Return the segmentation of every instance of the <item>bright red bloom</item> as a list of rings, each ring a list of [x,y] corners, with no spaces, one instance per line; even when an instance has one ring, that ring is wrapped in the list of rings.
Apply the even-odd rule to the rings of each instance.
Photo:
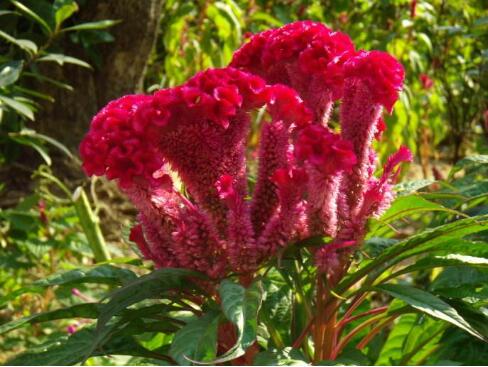
[[[343,83],[343,64],[354,50],[354,46],[348,36],[339,32],[334,32],[319,22],[305,21],[299,21],[274,29],[256,34],[243,46],[235,52],[231,65],[253,73],[262,77],[269,83],[280,83],[293,87],[313,111],[317,120],[327,119],[332,101],[339,99],[342,95]]]
[[[339,171],[350,171],[356,163],[356,159],[352,145],[349,141],[344,140],[338,135],[331,132],[325,127],[318,125],[310,125],[301,132],[299,137],[295,146],[295,152],[297,157],[302,160],[306,160],[312,164],[326,175],[332,175]]]
[[[432,88],[434,84],[434,82],[427,74],[421,73],[419,79],[420,77],[420,79],[423,89],[428,90]]]
[[[374,102],[384,106],[387,111],[391,112],[394,104],[398,98],[400,92],[402,88],[404,79],[404,70],[402,65],[393,57],[389,54],[381,51],[359,51],[352,57],[348,59],[344,65],[345,75],[346,79],[350,78],[359,80],[366,84]]]

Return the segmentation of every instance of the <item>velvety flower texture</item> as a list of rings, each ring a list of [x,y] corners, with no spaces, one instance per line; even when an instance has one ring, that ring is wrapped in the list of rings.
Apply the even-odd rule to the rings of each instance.
[[[161,90],[150,96],[127,96],[110,103],[94,117],[90,130],[79,148],[88,175],[105,175],[110,179],[117,179],[120,186],[139,211],[139,224],[131,231],[131,239],[137,243],[143,255],[162,267],[185,267],[205,272],[213,277],[219,277],[231,270],[241,272],[256,268],[262,260],[294,235],[295,224],[286,213],[297,213],[302,193],[295,188],[289,190],[285,179],[275,184],[271,176],[279,169],[292,169],[287,154],[294,130],[310,123],[311,116],[301,100],[291,88],[280,85],[269,86],[259,77],[230,68],[209,70],[198,74],[182,86]],[[283,144],[264,153],[260,163],[261,185],[270,185],[251,201],[257,207],[270,207],[260,217],[262,230],[256,233],[251,216],[251,203],[248,199],[245,153],[252,111],[266,105],[271,121],[264,123],[263,131],[278,131]],[[173,185],[169,168],[178,174],[186,189],[188,197]],[[269,149],[262,145],[261,150]]]
[[[246,70],[262,77],[270,84],[279,83],[288,85],[295,89],[312,110],[316,120],[327,122],[333,102],[342,96],[344,78],[342,65],[350,53],[354,52],[354,47],[350,39],[345,33],[335,32],[318,22],[306,21],[299,21],[274,29],[257,34],[250,38],[249,42],[235,52],[231,65]]]
[[[235,53],[231,65],[262,76],[268,83],[282,83],[295,89],[314,114],[313,125],[302,131],[295,146],[295,154],[308,173],[306,210],[309,235],[326,234],[335,238],[332,243],[319,250],[316,255],[317,263],[324,270],[334,272],[334,264],[340,263],[335,253],[347,251],[360,244],[364,235],[367,219],[372,216],[379,216],[389,205],[393,198],[392,185],[397,175],[388,167],[380,180],[373,177],[378,163],[372,144],[374,138],[379,140],[386,126],[381,116],[383,108],[390,113],[403,85],[404,71],[402,66],[392,55],[379,51],[355,51],[352,43],[346,35],[336,32],[317,22],[304,21],[288,24],[283,27],[256,34]],[[340,135],[333,133],[327,126],[333,102],[340,99]],[[389,160],[397,165],[402,161],[411,161],[411,156],[405,147]],[[326,261],[327,257],[336,260]]]
[[[394,196],[392,190],[401,162],[411,160],[411,153],[403,147],[387,161],[380,178],[373,177],[378,163],[372,144],[374,138],[379,139],[385,126],[381,116],[383,108],[390,112],[403,83],[403,68],[391,55],[377,51],[355,51],[349,36],[331,30],[318,22],[302,21],[254,35],[235,54],[230,67],[203,71],[178,87],[158,91],[153,95],[130,95],[111,102],[94,117],[89,132],[79,148],[87,175],[104,175],[116,181],[138,210],[138,224],[132,229],[130,238],[138,245],[144,257],[153,261],[159,267],[182,267],[202,271],[214,278],[220,278],[231,272],[248,273],[257,269],[261,263],[289,244],[313,236],[332,236],[332,242],[315,251],[317,265],[333,280],[347,267],[347,255],[362,242],[368,217],[380,215],[390,204]],[[252,191],[248,185],[249,158],[247,143],[254,111],[265,106],[267,113],[260,127],[257,151],[257,175]],[[340,99],[340,132],[328,126],[331,110]]]

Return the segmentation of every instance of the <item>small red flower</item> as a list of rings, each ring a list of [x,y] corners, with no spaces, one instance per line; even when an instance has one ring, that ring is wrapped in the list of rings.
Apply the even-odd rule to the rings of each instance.
[[[420,77],[420,79],[422,86],[423,89],[428,90],[432,88],[434,84],[434,82],[427,74],[421,73],[419,79]]]

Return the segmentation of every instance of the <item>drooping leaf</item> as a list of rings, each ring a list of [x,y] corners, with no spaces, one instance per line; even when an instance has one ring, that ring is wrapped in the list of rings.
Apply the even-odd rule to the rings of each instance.
[[[228,280],[224,280],[220,285],[219,292],[222,302],[222,308],[226,318],[236,326],[238,335],[237,340],[234,346],[220,357],[213,361],[209,362],[214,364],[221,363],[237,358],[243,355],[248,347],[252,345],[256,340],[257,334],[257,318],[263,297],[263,289],[260,281],[256,281],[247,288]]]
[[[84,283],[106,284],[115,285],[121,285],[137,278],[136,277],[135,273],[129,270],[106,264],[93,267],[80,268],[52,275],[44,279],[41,279],[35,282],[30,286],[19,289],[0,298],[0,307],[10,300],[14,299],[23,294],[28,293],[37,293],[41,292],[47,287],[51,286],[72,285]]]
[[[25,102],[18,99],[11,98],[4,95],[0,95],[0,105],[4,104],[16,112],[30,120],[34,120],[34,115],[33,108],[29,105],[25,103]]]
[[[78,317],[95,319],[98,315],[101,308],[101,304],[95,303],[88,303],[84,304],[80,304],[67,307],[47,312],[35,314],[30,316],[19,319],[0,325],[0,334],[2,334],[27,325],[49,321],[63,319],[76,318]]]
[[[170,349],[170,356],[174,359],[181,365],[188,365],[190,361],[196,361],[203,362],[211,360],[215,358],[217,349],[217,334],[219,321],[221,317],[220,313],[215,311],[211,311],[196,320],[190,322],[176,333]]]
[[[41,17],[25,5],[19,1],[15,0],[10,0],[10,1],[16,8],[36,22],[41,26],[41,27],[48,35],[52,33],[52,30],[46,21]]]
[[[373,260],[367,262],[354,272],[347,275],[339,284],[334,291],[340,294],[366,275],[370,276],[374,273],[380,274],[387,268],[406,258],[411,255],[417,254],[428,249],[453,240],[460,239],[468,235],[473,234],[488,229],[488,215],[482,215],[458,220],[447,224],[426,230],[418,234],[412,236],[389,247]]]
[[[109,321],[120,312],[130,306],[147,299],[161,299],[169,296],[169,292],[175,290],[179,293],[185,290],[195,289],[196,285],[190,281],[189,277],[205,278],[203,274],[190,270],[178,268],[162,268],[140,277],[132,281],[108,295],[109,301],[103,306],[97,323],[96,336],[92,341],[92,346],[89,353],[85,354],[87,359],[101,345],[105,343],[107,335],[110,331]]]
[[[63,31],[67,32],[68,31],[75,31],[92,30],[96,30],[105,29],[113,26],[121,22],[117,20],[100,20],[102,21],[87,22],[64,28]]]
[[[38,140],[28,136],[21,136],[17,134],[10,134],[10,139],[18,143],[23,145],[28,146],[36,150],[40,155],[46,164],[49,166],[51,165],[52,161],[47,150],[42,143],[41,144]]]
[[[185,289],[190,289],[195,288],[195,284],[187,279],[190,277],[204,277],[201,274],[191,270],[176,268],[164,268],[132,280],[127,284],[111,293],[108,297],[109,301],[104,306],[98,321],[97,328],[102,328],[110,319],[113,315],[130,306],[146,299],[163,298],[168,291],[177,289],[181,291]]]
[[[20,137],[21,136],[29,136],[39,140],[44,141],[54,146],[64,153],[70,158],[74,158],[72,154],[67,147],[55,139],[52,138],[43,134],[37,132],[31,129],[24,129],[19,132]]]
[[[55,62],[61,66],[63,66],[65,63],[72,64],[91,69],[92,68],[89,64],[84,61],[74,57],[61,54],[60,54],[51,53],[46,55],[39,58],[38,61],[45,62]]]
[[[458,212],[443,206],[443,205],[427,200],[421,196],[413,194],[411,195],[398,197],[394,202],[391,207],[387,210],[381,218],[381,222],[386,223],[392,222],[394,220],[415,214],[425,212],[429,212],[440,211],[447,212],[453,214],[458,214]]]
[[[451,254],[444,256],[431,256],[423,258],[418,260],[413,264],[406,267],[394,273],[394,275],[388,278],[416,271],[435,268],[440,267],[447,267],[464,265],[468,265],[482,267],[488,267],[488,258],[483,258],[463,255],[457,254]]]
[[[30,347],[27,352],[15,357],[7,362],[10,365],[24,365],[28,366],[37,365],[45,366],[54,365],[74,365],[82,362],[85,355],[90,349],[94,335],[94,330],[91,328],[85,328],[69,336],[58,337],[38,346]],[[115,355],[119,354],[123,355],[147,357],[152,357],[153,354],[138,344],[134,338],[126,336],[115,336],[105,345],[103,350],[98,350],[93,353],[94,356],[101,355]]]
[[[382,284],[373,288],[388,294],[405,302],[415,308],[435,318],[443,320],[464,330],[476,337],[482,340],[485,340],[483,336],[476,330],[465,320],[461,316],[454,308],[431,293],[410,286],[394,284]]]
[[[33,42],[29,40],[25,39],[18,39],[0,30],[0,37],[15,45],[28,53],[32,55],[36,53],[37,53],[38,49],[36,44]]]

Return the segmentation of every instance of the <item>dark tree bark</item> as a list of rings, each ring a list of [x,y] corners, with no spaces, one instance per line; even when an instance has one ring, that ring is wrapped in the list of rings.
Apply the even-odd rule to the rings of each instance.
[[[41,88],[56,99],[55,103],[45,105],[37,116],[36,129],[61,141],[71,149],[76,150],[81,139],[87,130],[92,116],[109,101],[125,94],[130,94],[142,91],[144,74],[148,58],[156,38],[163,0],[88,0],[78,15],[81,22],[109,19],[122,20],[119,24],[108,30],[115,38],[114,42],[98,46],[102,62],[101,67],[90,70],[73,65],[65,65],[61,68],[53,65],[49,65],[48,75],[58,80],[64,80],[75,89],[71,92],[53,88],[43,85]],[[65,46],[64,52],[68,55],[86,59],[86,55],[81,46],[70,43]]]

